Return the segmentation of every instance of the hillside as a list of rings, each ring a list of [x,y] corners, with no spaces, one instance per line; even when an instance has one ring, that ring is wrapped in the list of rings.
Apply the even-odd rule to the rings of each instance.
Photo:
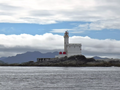
[[[36,51],[34,52],[27,52],[22,54],[18,54],[15,56],[8,57],[2,60],[2,61],[10,64],[13,63],[21,63],[25,62],[32,61],[36,62],[37,60],[37,58],[54,58],[57,54],[58,56],[58,52],[55,52],[51,53],[53,52],[43,53]]]
[[[4,62],[0,60],[0,64],[6,64]]]
[[[106,59],[110,59],[108,58],[102,58],[98,56],[97,56],[92,57],[96,60],[103,59],[103,60]]]

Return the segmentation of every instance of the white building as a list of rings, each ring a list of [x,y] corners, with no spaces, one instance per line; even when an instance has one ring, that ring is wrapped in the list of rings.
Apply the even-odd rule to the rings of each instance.
[[[55,57],[57,57],[60,58],[65,56],[69,57],[75,55],[81,55],[81,44],[77,44],[73,43],[74,44],[69,44],[69,35],[67,31],[66,31],[64,35],[64,52],[59,52],[59,55]]]

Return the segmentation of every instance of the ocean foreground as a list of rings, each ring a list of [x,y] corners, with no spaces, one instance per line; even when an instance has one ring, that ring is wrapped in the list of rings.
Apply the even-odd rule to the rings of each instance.
[[[120,88],[120,76],[119,78],[120,72],[120,67],[15,67],[8,66],[4,67],[0,67],[0,90],[119,90]]]
[[[87,58],[83,55],[74,55],[76,56],[72,56],[68,58],[66,57],[61,58],[57,58],[53,60],[45,61],[35,61],[37,62],[32,61],[20,63],[14,63],[10,64],[6,63],[1,63],[0,66],[53,66],[68,67],[101,67],[101,66],[105,67],[116,66],[120,67],[120,61],[118,60],[114,60],[114,59],[106,61],[104,60],[96,60],[93,58]]]

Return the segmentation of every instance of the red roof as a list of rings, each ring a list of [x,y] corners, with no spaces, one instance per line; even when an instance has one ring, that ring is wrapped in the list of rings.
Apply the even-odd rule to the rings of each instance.
[[[63,52],[63,54],[66,54],[66,52]]]
[[[62,54],[62,52],[59,52],[59,54]]]

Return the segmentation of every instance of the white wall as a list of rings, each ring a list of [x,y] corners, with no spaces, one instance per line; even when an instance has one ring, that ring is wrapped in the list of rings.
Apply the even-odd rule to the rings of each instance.
[[[67,46],[67,53],[68,51],[67,55],[68,57],[74,55],[81,55],[81,44],[70,44],[68,45]]]

